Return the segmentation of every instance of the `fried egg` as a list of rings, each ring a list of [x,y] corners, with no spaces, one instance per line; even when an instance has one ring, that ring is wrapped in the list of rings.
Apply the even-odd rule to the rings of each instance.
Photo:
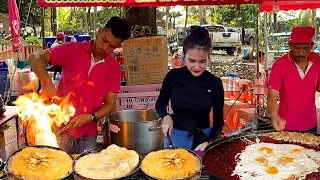
[[[299,178],[304,179],[306,175],[314,172],[318,172],[318,168],[320,167],[320,152],[316,151],[312,149],[308,149],[298,145],[290,144],[283,144],[261,143],[257,143],[250,145],[236,157],[237,164],[233,172],[232,176],[237,175],[239,176],[241,180],[281,180],[291,178]]]

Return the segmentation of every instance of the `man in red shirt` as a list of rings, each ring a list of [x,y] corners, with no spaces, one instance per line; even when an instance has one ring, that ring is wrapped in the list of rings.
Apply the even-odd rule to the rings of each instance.
[[[119,63],[109,54],[116,48],[120,47],[122,42],[130,37],[130,26],[118,17],[112,17],[104,27],[98,29],[97,39],[89,42],[73,42],[62,44],[53,48],[47,49],[32,54],[29,58],[30,63],[32,68],[44,86],[41,92],[51,96],[56,95],[60,97],[65,97],[70,94],[69,99],[76,109],[76,113],[74,117],[71,121],[76,121],[72,128],[66,131],[66,138],[61,138],[59,145],[62,149],[67,150],[69,142],[73,140],[74,152],[78,154],[90,149],[96,149],[97,124],[96,120],[105,116],[113,112],[115,108],[117,95],[120,90],[120,85],[121,73]],[[46,70],[46,63],[62,66],[62,73],[57,92]]]
[[[269,83],[268,102],[267,102],[273,125],[276,130],[295,130],[317,132],[317,116],[315,102],[315,96],[316,90],[320,91],[317,85],[320,81],[320,56],[312,51],[311,53],[314,44],[312,40],[316,30],[312,27],[294,27],[292,31],[291,38],[289,45],[291,51],[274,62],[271,71]],[[279,112],[278,110],[277,99],[278,93],[280,96]]]

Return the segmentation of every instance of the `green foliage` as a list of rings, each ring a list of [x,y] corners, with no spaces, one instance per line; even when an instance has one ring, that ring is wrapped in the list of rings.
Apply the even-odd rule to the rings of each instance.
[[[206,20],[208,24],[219,24],[226,25],[232,27],[239,27],[252,28],[256,26],[256,22],[258,17],[259,7],[259,5],[240,5],[241,11],[241,15],[239,11],[239,6],[235,5],[227,5],[219,6],[221,5],[217,6],[205,6],[206,12]],[[199,22],[199,6],[189,6],[188,9],[188,24],[198,24]],[[184,24],[184,20],[179,20],[181,21],[178,21],[179,24]]]
[[[37,38],[38,37],[32,36],[27,37],[24,41],[25,44],[37,44],[42,45],[42,40]]]
[[[0,39],[0,45],[11,45],[11,41],[10,40],[6,40]]]
[[[189,16],[187,23],[188,24],[199,24],[199,21],[195,20],[197,19],[191,18]],[[181,20],[177,21],[177,24],[184,24],[185,23],[185,19],[179,19]]]
[[[17,5],[19,9],[19,13],[21,21],[23,24],[25,23],[33,25],[40,25],[42,20],[41,12],[41,8],[38,7],[37,0],[17,0]],[[8,14],[8,0],[2,0],[2,2],[0,4],[0,13],[4,13]],[[29,9],[29,3],[31,3],[31,6],[29,16],[28,15]],[[28,17],[28,19],[27,20],[27,15]]]
[[[67,8],[63,7],[65,8],[58,8],[58,31],[62,31],[66,33],[72,35],[70,34],[90,33],[93,29],[94,31],[93,23],[94,25],[94,17],[95,15],[94,8],[88,7],[71,7]],[[112,16],[121,16],[122,12],[122,8],[109,7],[105,7],[98,11],[97,10],[97,15],[96,19],[97,27],[103,27],[108,21]]]

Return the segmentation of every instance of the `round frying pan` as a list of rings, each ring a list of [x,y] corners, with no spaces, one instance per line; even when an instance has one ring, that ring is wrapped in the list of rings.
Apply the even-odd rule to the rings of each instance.
[[[298,143],[293,143],[282,141],[275,140],[269,137],[263,136],[264,133],[271,132],[269,131],[260,131],[243,135],[239,135],[220,139],[213,143],[209,145],[207,149],[204,153],[202,160],[204,167],[209,173],[217,177],[227,180],[239,180],[239,176],[235,175],[236,176],[230,176],[235,168],[236,164],[235,156],[243,151],[248,145],[248,141],[242,140],[245,138],[251,141],[256,142],[257,136],[261,142],[271,143],[278,144],[295,144],[300,145],[306,148],[314,149],[320,151],[320,146],[314,146]],[[320,172],[316,172],[306,176],[306,180],[320,180]],[[320,135],[314,134],[318,136]]]
[[[184,150],[186,150],[190,153],[196,157],[199,163],[199,170],[192,174],[187,177],[185,177],[181,179],[174,179],[177,180],[195,180],[200,178],[201,174],[202,163],[201,159],[198,154],[197,154],[193,151],[186,149]],[[141,170],[144,176],[148,179],[153,180],[157,178],[152,177],[152,176],[145,172],[144,171],[142,167]],[[163,148],[166,149],[179,149],[174,147],[170,147],[168,148]],[[183,148],[178,148],[181,149],[185,149]]]
[[[184,180],[195,180],[200,178],[201,174],[202,165],[202,161],[199,155],[195,152],[188,149],[182,148],[178,148],[181,149],[183,149],[187,151],[192,154],[196,158],[199,163],[199,168],[197,172],[196,170],[196,172],[192,174],[187,177],[181,178]],[[177,148],[173,147],[172,141],[170,135],[168,131],[167,136],[169,143],[169,147],[163,149],[179,149]],[[147,179],[157,179],[153,177],[152,176],[145,172],[144,171],[142,167],[141,170],[144,175]]]
[[[7,162],[7,167],[8,175],[7,173],[8,179],[12,180],[10,179],[17,180],[22,180],[24,179],[16,175],[11,171],[11,166],[10,168],[12,161],[12,160],[15,155],[20,152],[25,148],[29,147],[40,148],[40,149],[42,148],[46,148],[58,150],[63,151],[60,149],[55,147],[40,145],[36,146],[29,146],[19,149],[9,156]],[[69,171],[68,175],[67,175],[64,177],[59,180],[70,180],[74,177],[72,177],[73,171],[72,169],[71,171]],[[72,156],[69,155],[73,162],[74,165],[74,160]]]
[[[137,173],[140,167],[141,162],[142,158],[141,155],[138,154],[140,159],[138,166],[125,177],[121,177],[124,178],[128,178],[133,177],[135,173]],[[74,179],[77,180],[94,180],[89,178],[88,178],[81,175],[77,173],[75,169],[73,169],[74,173]],[[76,161],[80,159],[84,156],[89,155],[87,154],[97,153],[97,151],[95,150],[91,150],[87,151],[81,154],[75,159],[75,164],[76,162]]]

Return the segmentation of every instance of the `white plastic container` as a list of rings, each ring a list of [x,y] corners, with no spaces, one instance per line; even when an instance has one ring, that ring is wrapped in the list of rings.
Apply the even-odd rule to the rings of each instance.
[[[11,91],[19,92],[24,91],[34,91],[38,90],[39,86],[39,81],[37,77],[34,72],[26,71],[17,71],[14,76],[12,74],[8,74],[8,76],[7,76],[10,83],[10,87]],[[33,84],[30,84],[31,83]]]

